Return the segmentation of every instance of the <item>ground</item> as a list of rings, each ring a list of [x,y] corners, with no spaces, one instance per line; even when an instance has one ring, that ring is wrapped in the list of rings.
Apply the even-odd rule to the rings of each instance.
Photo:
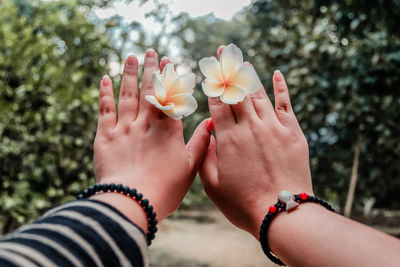
[[[239,267],[278,266],[269,261],[263,253],[259,243],[254,237],[247,233],[236,228],[213,206],[209,206],[198,209],[180,211],[175,215],[166,219],[159,224],[159,230],[153,243],[150,248],[151,262],[153,267],[178,267],[182,266],[187,267],[220,267],[224,266]],[[367,218],[361,215],[356,214],[351,217],[353,219],[371,226],[394,236],[400,237],[400,211],[376,210],[374,216]]]
[[[268,260],[263,253],[259,243],[255,238],[246,232],[240,230],[235,227],[214,207],[205,208],[187,211],[180,211],[176,217],[166,219],[160,223],[156,238],[150,248],[152,266],[157,267],[170,267],[174,266],[197,267],[220,267],[224,266],[237,267],[241,267],[276,266]]]

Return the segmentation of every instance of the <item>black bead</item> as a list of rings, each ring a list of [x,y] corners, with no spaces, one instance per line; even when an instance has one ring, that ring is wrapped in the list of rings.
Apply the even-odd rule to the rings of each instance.
[[[109,184],[103,184],[101,185],[102,189],[103,192],[107,192],[109,188],[108,185]]]
[[[129,193],[130,188],[128,186],[124,186],[123,188],[123,192],[125,195]]]
[[[142,199],[140,205],[143,207],[147,207],[149,205],[149,201],[146,199]]]
[[[113,183],[111,183],[110,186],[110,191],[115,191],[116,189],[116,185]]]
[[[93,195],[95,192],[94,186],[89,186],[88,189],[88,193],[89,195]]]
[[[151,225],[153,226],[150,226],[148,230],[149,230],[150,233],[156,233],[158,229],[155,225]]]
[[[129,192],[129,196],[131,197],[135,197],[137,192],[137,190],[133,188],[133,190],[132,188]]]
[[[148,213],[154,212],[153,211],[153,206],[152,205],[148,205],[145,209],[145,212]]]
[[[135,197],[135,199],[144,209],[147,215],[148,222],[149,226],[148,225],[147,242],[149,246],[152,242],[150,241],[155,238],[155,233],[159,230],[156,226],[158,222],[156,218],[157,214],[154,211],[154,207],[150,203],[148,199],[143,198],[143,194],[137,192],[135,188],[130,189],[128,186],[124,186],[121,184],[117,185],[113,183],[109,184],[102,184],[96,183],[94,186],[90,186],[81,193],[77,198],[80,199],[87,198],[93,195],[97,192],[103,191],[104,192],[112,191],[122,192],[127,195],[131,197]],[[268,228],[269,223],[267,217],[265,218],[266,228]]]
[[[95,193],[96,192],[97,192],[101,191],[101,187],[100,184],[96,183],[94,186]]]
[[[154,211],[148,214],[148,218],[151,220],[156,218],[156,214]]]
[[[116,191],[120,193],[120,191],[121,193],[123,189],[123,185],[122,184],[118,184],[116,187]]]
[[[155,235],[155,233],[148,233],[147,236],[147,238],[151,239],[150,240],[154,239]]]
[[[84,198],[87,198],[89,196],[88,191],[89,190],[85,189],[82,194]]]

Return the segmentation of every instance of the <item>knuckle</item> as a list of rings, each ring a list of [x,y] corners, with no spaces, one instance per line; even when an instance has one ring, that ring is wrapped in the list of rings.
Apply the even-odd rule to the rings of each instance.
[[[129,75],[129,76],[132,75],[137,75],[137,68],[133,67],[127,67],[125,68],[124,69],[124,74]]]
[[[226,105],[218,98],[220,97],[209,97],[208,101],[210,106],[219,106]]]
[[[221,133],[217,133],[217,145],[218,143],[218,142],[223,145],[225,144],[229,144],[233,145],[238,143],[238,138],[236,134],[235,135],[233,131],[231,131],[227,130],[229,131],[224,131]]]
[[[288,89],[285,83],[283,82],[281,82],[277,84],[275,88],[278,93],[284,93],[288,91]]]
[[[107,106],[105,106],[100,109],[100,113],[103,117],[104,116],[111,113],[111,114],[114,113],[115,113],[115,108]]]
[[[264,95],[260,92],[257,91],[256,93],[250,95],[251,99],[254,101],[265,101],[266,99],[265,95]],[[261,90],[260,88],[259,90]]]
[[[290,109],[290,104],[286,102],[281,102],[277,105],[276,110],[276,111],[289,113]]]
[[[146,82],[145,82],[142,84],[142,88],[141,86],[142,91],[149,91],[153,90],[153,87],[152,83]]]
[[[263,139],[265,139],[268,134],[268,128],[266,127],[253,127],[252,132],[253,136],[255,140],[259,141]]]
[[[123,99],[130,98],[133,96],[133,90],[129,88],[125,88],[127,89],[123,89],[121,93],[121,96]]]

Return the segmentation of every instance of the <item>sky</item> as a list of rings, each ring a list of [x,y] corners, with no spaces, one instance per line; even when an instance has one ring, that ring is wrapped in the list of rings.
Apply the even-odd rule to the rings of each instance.
[[[251,3],[251,0],[158,0],[162,3],[168,4],[169,9],[172,13],[173,16],[183,12],[187,13],[192,17],[197,17],[212,13],[220,19],[229,20],[238,12],[243,8]],[[95,13],[99,18],[104,19],[118,14],[119,16],[123,17],[125,22],[128,23],[135,21],[140,23],[148,33],[156,35],[162,30],[162,26],[151,18],[146,18],[145,14],[155,9],[154,1],[150,0],[141,6],[139,1],[133,1],[127,5],[123,1],[115,2],[114,6],[110,8],[104,8],[95,10]],[[113,61],[109,62],[110,76],[115,76],[122,72],[122,66],[120,62]],[[179,58],[179,48],[172,43],[167,45],[169,51],[168,55],[175,58]],[[142,61],[144,56],[142,52],[137,54],[139,61]],[[170,27],[167,27],[166,32],[173,30],[174,25],[170,25]],[[182,65],[177,67],[177,69],[180,67],[184,68],[186,66]]]
[[[251,3],[251,0],[158,0],[162,3],[165,3],[169,5],[170,10],[176,14],[183,12],[187,12],[190,16],[195,17],[204,15],[213,12],[216,17],[227,20],[230,20],[236,12],[240,11],[243,7]],[[143,15],[147,12],[154,9],[154,4],[152,0],[150,0],[140,7],[139,1],[133,1],[129,4],[127,4],[120,2],[115,5],[115,8],[102,9],[97,11],[96,13],[100,18],[104,18],[118,14],[127,19],[128,20],[135,20],[144,23],[146,20]]]

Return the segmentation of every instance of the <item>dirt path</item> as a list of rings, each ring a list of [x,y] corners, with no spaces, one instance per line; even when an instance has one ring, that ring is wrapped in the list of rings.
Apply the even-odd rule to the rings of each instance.
[[[159,267],[175,266],[200,267],[219,267],[223,266],[240,267],[276,266],[269,261],[263,253],[258,242],[250,235],[232,226],[218,210],[214,208],[207,208],[207,209],[187,211],[180,212],[177,219],[167,219],[160,223],[157,237],[150,248],[152,262],[152,266]]]

